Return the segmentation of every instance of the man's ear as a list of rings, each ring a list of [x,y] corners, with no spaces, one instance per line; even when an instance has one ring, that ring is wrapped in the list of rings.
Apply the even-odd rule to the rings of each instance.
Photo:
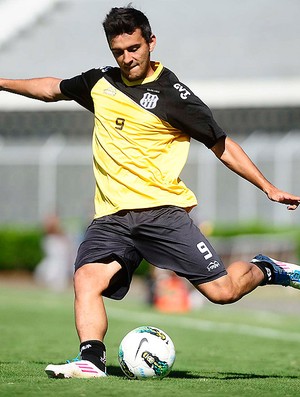
[[[156,37],[153,33],[153,35],[151,35],[149,43],[149,50],[151,53],[154,49],[156,45]]]

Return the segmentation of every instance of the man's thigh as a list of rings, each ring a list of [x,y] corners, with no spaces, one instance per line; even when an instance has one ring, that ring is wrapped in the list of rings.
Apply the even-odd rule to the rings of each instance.
[[[194,223],[188,214],[184,209],[172,206],[167,206],[138,213],[134,216],[136,226],[132,237],[135,245],[144,258],[155,266],[173,271],[180,276],[187,278],[192,284],[196,285],[214,280],[227,274],[223,263],[210,243]]]
[[[75,264],[75,278],[82,272],[86,272],[88,264],[94,264],[93,268],[96,274],[98,265],[100,273],[103,270],[101,266],[110,264],[115,262],[119,264],[119,270],[113,274],[110,282],[107,288],[102,294],[113,299],[122,299],[129,289],[133,273],[138,266],[142,259],[141,255],[136,249],[132,241],[126,218],[126,214],[115,214],[97,219],[95,219],[87,229],[83,240],[79,247]],[[99,278],[99,288],[101,283]],[[111,268],[112,272],[115,269]]]

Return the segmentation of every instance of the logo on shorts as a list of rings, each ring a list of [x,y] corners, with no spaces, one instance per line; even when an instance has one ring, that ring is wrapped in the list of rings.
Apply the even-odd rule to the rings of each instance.
[[[210,263],[207,267],[207,269],[209,272],[212,271],[220,266],[220,263],[217,261],[212,261],[214,262],[210,262]]]
[[[146,109],[154,109],[156,106],[159,99],[159,97],[155,94],[151,94],[148,92],[146,93],[144,93],[143,97],[140,102],[141,105]]]

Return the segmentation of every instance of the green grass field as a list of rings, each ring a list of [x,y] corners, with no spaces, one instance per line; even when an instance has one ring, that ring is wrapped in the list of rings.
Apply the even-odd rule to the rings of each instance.
[[[131,296],[120,302],[107,301],[110,324],[106,343],[108,350],[108,369],[110,377],[102,379],[48,379],[44,372],[45,367],[49,362],[58,363],[77,355],[78,342],[73,323],[73,302],[72,291],[60,294],[55,294],[34,287],[0,283],[0,324],[1,346],[0,371],[0,396],[48,397],[89,396],[120,396],[124,397],[141,396],[171,397],[182,396],[300,396],[300,326],[299,291],[290,292],[283,288],[271,287],[262,288],[243,300],[247,303],[220,307],[208,303],[198,310],[184,315],[170,315],[162,314],[142,303],[138,304],[137,296]],[[117,354],[119,342],[128,331],[140,325],[152,325],[164,329],[173,339],[177,352],[175,364],[169,377],[162,380],[132,381],[125,379],[118,365]],[[263,290],[268,292],[265,296]]]

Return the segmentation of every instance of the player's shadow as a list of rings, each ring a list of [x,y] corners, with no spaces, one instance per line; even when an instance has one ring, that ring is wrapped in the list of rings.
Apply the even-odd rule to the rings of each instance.
[[[197,375],[187,372],[189,371],[172,371],[168,376],[168,377],[179,378],[183,378],[181,379],[188,378],[200,378],[202,377]],[[113,376],[122,377],[126,377],[119,366],[108,366],[107,369],[108,374]]]
[[[248,373],[228,372],[224,372],[204,373],[204,374],[188,371],[172,370],[168,377],[168,378],[187,379],[207,379],[222,380],[227,381],[225,380],[229,380],[252,379],[300,379],[300,376],[289,375],[287,376],[272,374],[262,374]],[[108,366],[107,370],[109,375],[126,378],[119,366]]]
[[[108,365],[107,367],[107,371],[108,375],[110,375],[120,377],[125,377],[125,376],[120,367],[118,366],[112,366]]]
[[[190,378],[200,378],[203,376],[199,376],[195,374],[193,374],[187,371],[176,371],[172,370],[168,377],[187,379]],[[125,376],[120,367],[116,366],[108,366],[107,369],[108,374],[114,376],[121,377],[125,377]]]

